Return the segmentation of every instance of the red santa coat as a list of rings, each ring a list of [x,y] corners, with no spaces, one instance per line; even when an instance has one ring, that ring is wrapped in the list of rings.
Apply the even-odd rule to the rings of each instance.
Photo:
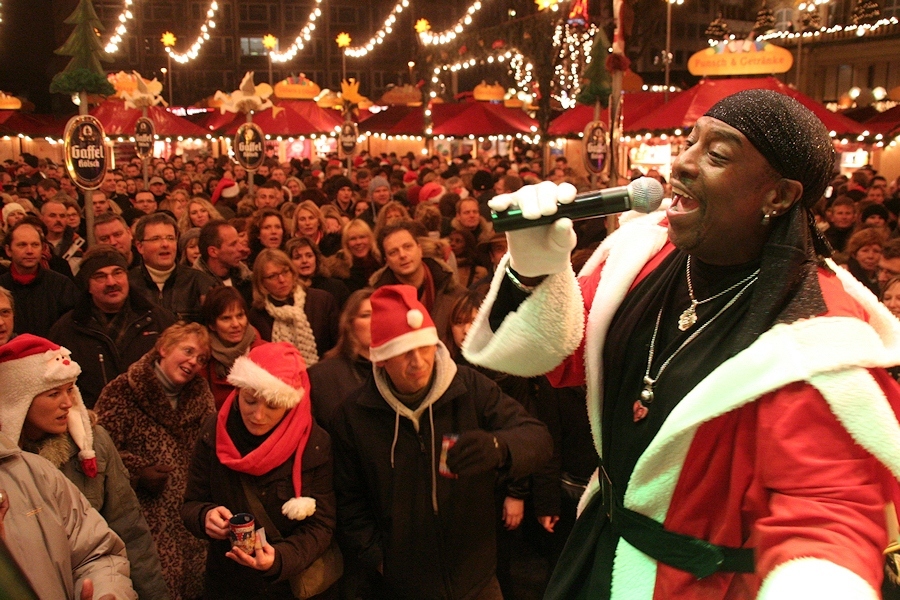
[[[900,363],[900,324],[862,285],[835,265],[832,272],[822,269],[818,277],[828,312],[801,321],[773,326],[742,352],[721,365],[691,391],[673,411],[636,464],[625,493],[625,506],[665,524],[666,529],[724,545],[756,548],[755,574],[719,573],[699,581],[690,574],[659,563],[620,539],[616,551],[612,583],[613,600],[723,599],[876,598],[882,575],[882,550],[887,542],[885,514],[900,478],[900,389],[882,368]],[[548,372],[562,384],[587,383],[589,412],[596,449],[601,453],[602,350],[610,322],[629,289],[660,262],[669,247],[661,212],[629,221],[605,241],[585,266],[576,284],[572,271],[548,277],[494,334],[486,320],[505,271],[503,262],[462,349],[471,362],[526,377]],[[583,506],[598,490],[596,474],[582,501]]]

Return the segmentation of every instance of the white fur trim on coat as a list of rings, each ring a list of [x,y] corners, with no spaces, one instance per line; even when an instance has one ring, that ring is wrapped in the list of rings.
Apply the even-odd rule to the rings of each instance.
[[[227,378],[228,382],[238,388],[247,388],[263,398],[270,405],[274,407],[291,409],[302,400],[304,393],[303,389],[294,388],[252,361],[247,355],[236,358]]]
[[[880,596],[865,580],[846,568],[822,559],[806,557],[786,562],[773,569],[766,578],[757,595],[757,600],[795,600],[805,598],[820,600],[877,600]]]
[[[377,347],[373,346],[369,349],[371,363],[380,362],[404,354],[410,350],[422,347],[436,345],[439,340],[435,326],[408,331],[391,339]]]
[[[561,273],[548,276],[518,308],[506,318],[496,332],[491,331],[489,316],[503,279],[510,258],[507,253],[501,260],[496,270],[488,293],[462,346],[462,354],[470,363],[518,376],[527,377],[537,376],[551,371],[578,348],[584,333],[584,310],[579,289],[571,267]],[[531,348],[540,348],[532,353]]]
[[[316,499],[309,497],[293,497],[282,505],[282,514],[292,520],[302,520],[314,514],[316,509]]]

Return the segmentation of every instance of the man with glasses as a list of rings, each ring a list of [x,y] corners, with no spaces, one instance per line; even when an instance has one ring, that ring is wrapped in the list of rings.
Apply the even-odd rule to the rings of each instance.
[[[86,406],[92,409],[104,386],[153,348],[161,332],[175,322],[175,316],[170,312],[154,305],[140,293],[133,293],[129,284],[126,258],[113,246],[100,243],[85,253],[77,279],[81,289],[75,308],[61,317],[50,331],[49,338],[72,352],[73,359],[80,365],[82,370],[77,382]]]
[[[153,303],[171,311],[181,320],[195,322],[199,320],[202,301],[209,289],[215,286],[215,281],[208,275],[185,264],[176,264],[177,254],[177,228],[175,220],[165,213],[154,213],[141,218],[137,222],[135,228],[136,247],[143,260],[143,265],[128,272],[131,288],[147,295]]]

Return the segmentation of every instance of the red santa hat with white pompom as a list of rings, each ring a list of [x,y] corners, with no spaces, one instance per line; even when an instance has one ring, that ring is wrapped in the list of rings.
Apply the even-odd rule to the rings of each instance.
[[[14,442],[18,443],[27,414],[35,397],[46,391],[65,384],[74,383],[81,372],[80,366],[72,359],[69,351],[46,339],[29,334],[21,334],[0,348],[0,431]],[[93,446],[93,433],[88,413],[77,386],[75,386],[73,404],[68,413],[67,420],[68,432],[78,448],[83,471],[89,478],[97,475],[96,455]]]
[[[372,312],[378,318],[373,318],[371,324],[371,343],[369,351],[372,362],[380,362],[394,357],[416,348],[437,344],[439,340],[434,322],[427,310],[418,299],[416,289],[408,285],[389,285],[378,288],[371,296]]]

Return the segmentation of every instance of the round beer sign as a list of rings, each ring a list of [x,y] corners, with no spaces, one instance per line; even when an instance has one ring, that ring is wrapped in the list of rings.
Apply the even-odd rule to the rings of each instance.
[[[156,139],[155,128],[153,121],[146,117],[142,117],[137,120],[135,127],[135,147],[136,153],[142,160],[152,156],[155,139]]]
[[[607,129],[604,123],[600,121],[591,121],[586,127],[584,131],[583,141],[584,147],[584,159],[585,165],[588,171],[594,174],[600,174],[606,169],[608,152],[609,147],[607,137]]]
[[[342,152],[347,155],[351,155],[356,151],[358,136],[358,130],[356,124],[348,121],[343,123],[341,127],[339,141]]]
[[[103,180],[107,169],[107,148],[105,144],[105,135],[102,125],[98,119],[89,115],[79,115],[69,120],[64,133],[64,151],[66,168],[74,183],[83,189],[90,190],[98,188]]]
[[[259,126],[251,122],[240,125],[235,135],[233,142],[233,149],[236,160],[248,171],[255,171],[261,166],[265,159],[265,140],[263,131]]]

